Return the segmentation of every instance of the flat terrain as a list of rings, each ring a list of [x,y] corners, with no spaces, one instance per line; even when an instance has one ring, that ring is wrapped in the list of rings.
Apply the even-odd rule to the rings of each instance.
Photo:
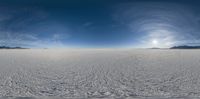
[[[168,97],[172,97],[170,99],[174,99],[173,97],[177,97],[187,99],[200,96],[200,50],[175,50],[143,49],[75,49],[77,50],[69,49],[62,50],[38,49],[26,49],[22,50],[0,50],[0,96],[3,99],[8,99],[16,97],[57,97],[64,98],[68,97],[75,98],[122,98],[145,99],[145,97],[149,97],[149,99],[164,99]],[[18,99],[36,99],[34,98],[15,98]]]

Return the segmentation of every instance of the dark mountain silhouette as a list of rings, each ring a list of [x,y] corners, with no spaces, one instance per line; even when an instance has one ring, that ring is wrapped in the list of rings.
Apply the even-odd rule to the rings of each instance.
[[[172,49],[200,49],[200,46],[192,46],[184,45],[182,46],[176,46],[169,48]]]
[[[4,46],[0,46],[0,49],[27,49],[29,48],[18,47],[14,47]]]

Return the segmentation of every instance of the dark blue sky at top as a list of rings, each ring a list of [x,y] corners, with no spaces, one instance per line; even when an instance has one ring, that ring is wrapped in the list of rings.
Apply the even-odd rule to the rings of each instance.
[[[8,46],[17,46],[39,48],[47,47],[48,48],[83,47],[151,47],[155,46],[162,47],[167,47],[175,45],[188,44],[199,44],[200,32],[200,9],[198,1],[170,0],[160,1],[162,0],[0,0],[0,44]],[[153,40],[157,40],[158,44],[154,45],[152,43]]]

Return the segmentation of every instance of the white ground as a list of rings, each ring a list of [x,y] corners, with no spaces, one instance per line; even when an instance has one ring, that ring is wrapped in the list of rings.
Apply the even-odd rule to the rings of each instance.
[[[162,99],[168,97],[185,97],[184,99],[188,97],[200,97],[200,50],[164,50],[142,49],[95,49],[60,50],[28,49],[26,50],[0,50],[0,96],[3,99],[9,99],[13,97],[59,97],[64,98],[68,97],[77,98],[122,98],[145,99],[145,97],[149,97],[149,99]],[[15,98],[18,99],[30,99],[28,98]]]

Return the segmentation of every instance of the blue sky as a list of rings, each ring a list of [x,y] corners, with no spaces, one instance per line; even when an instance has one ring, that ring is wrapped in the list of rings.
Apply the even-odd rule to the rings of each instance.
[[[99,47],[103,48],[120,47],[169,47],[177,45],[196,45],[200,44],[200,7],[198,7],[200,2],[196,1],[172,0],[132,0],[65,0],[0,0],[0,44],[7,46],[18,46],[34,48],[53,48],[86,47],[94,48]]]

